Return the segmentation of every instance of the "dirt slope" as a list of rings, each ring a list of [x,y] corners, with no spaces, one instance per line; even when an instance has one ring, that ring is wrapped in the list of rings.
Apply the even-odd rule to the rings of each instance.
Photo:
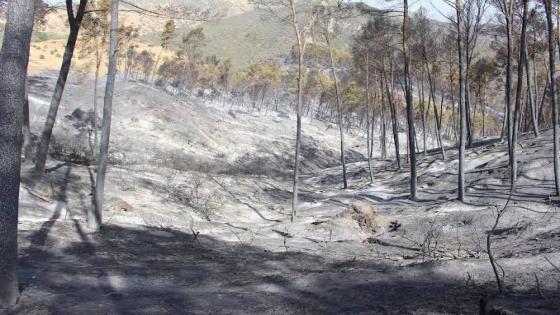
[[[340,169],[337,165],[337,129],[323,123],[306,120],[304,124],[306,148],[312,147],[315,155],[308,155],[298,216],[293,224],[289,219],[291,188],[288,165],[281,164],[290,160],[294,120],[283,113],[252,113],[208,103],[176,97],[143,85],[120,83],[116,97],[112,156],[114,161],[108,175],[107,190],[110,208],[105,215],[107,226],[100,234],[89,234],[85,228],[84,213],[90,205],[92,167],[51,159],[49,174],[34,188],[28,165],[23,168],[24,187],[21,191],[20,244],[22,295],[21,303],[7,313],[71,313],[94,314],[260,313],[477,314],[480,298],[496,293],[492,272],[487,260],[485,240],[497,209],[508,200],[507,145],[494,142],[467,150],[468,203],[455,202],[456,152],[449,149],[449,159],[443,162],[437,154],[421,157],[419,167],[420,201],[408,201],[408,169],[396,170],[395,162],[375,160],[374,183],[370,185],[365,162],[349,163],[349,189],[341,190]],[[548,261],[560,266],[560,215],[548,198],[553,192],[550,131],[537,140],[528,135],[521,137],[519,191],[511,197],[510,205],[498,229],[492,232],[494,253],[504,273],[507,291],[514,297],[490,301],[503,307],[520,308],[511,301],[523,304],[518,314],[559,314],[558,283],[560,275]],[[62,116],[89,105],[89,90],[72,81],[63,105]],[[32,105],[39,124],[50,85],[38,78],[32,87]],[[74,134],[73,121],[58,124],[55,135]],[[349,135],[350,149],[362,152],[360,135]],[[178,159],[160,158],[172,152],[182,152]],[[42,200],[30,194],[26,187],[46,198]]]

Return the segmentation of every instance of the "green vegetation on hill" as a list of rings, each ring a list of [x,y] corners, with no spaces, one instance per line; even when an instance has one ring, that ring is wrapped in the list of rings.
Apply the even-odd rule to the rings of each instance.
[[[203,54],[207,56],[215,55],[219,58],[223,60],[230,58],[234,59],[234,67],[240,68],[256,62],[288,54],[293,41],[289,26],[267,17],[264,12],[258,11],[249,11],[241,14],[232,16],[216,21],[206,22],[202,24],[206,38],[206,44],[202,50]],[[157,44],[160,37],[160,33],[151,33],[142,37],[141,40],[153,44]],[[188,32],[189,28],[178,29],[174,47],[177,48],[181,40],[182,36]]]
[[[206,38],[206,44],[202,51],[203,55],[209,56],[214,55],[223,60],[230,58],[234,61],[234,67],[239,69],[260,61],[265,61],[288,55],[294,42],[293,32],[289,25],[281,23],[276,19],[267,15],[265,11],[253,10],[214,21],[206,22],[202,24]],[[348,49],[354,33],[361,25],[365,19],[362,15],[345,21],[343,28],[334,44],[340,49]],[[151,33],[143,36],[141,40],[155,45],[159,43],[160,33]],[[178,29],[175,45],[175,49],[179,44],[183,35],[188,32],[189,28]]]

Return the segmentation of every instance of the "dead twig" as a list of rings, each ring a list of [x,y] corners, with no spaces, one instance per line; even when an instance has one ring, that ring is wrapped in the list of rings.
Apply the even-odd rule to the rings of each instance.
[[[53,200],[47,196],[44,196],[39,193],[34,191],[30,188],[24,185],[22,185],[28,192],[28,193],[34,197],[35,197],[41,200],[52,204]]]
[[[551,261],[548,257],[544,256],[544,259],[559,273],[560,273],[560,268],[558,267],[553,263]]]
[[[537,292],[540,298],[543,298],[544,296],[541,289],[540,284],[540,282],[537,274],[535,272],[534,276],[536,281],[536,286]]]
[[[496,279],[499,292],[502,294],[504,293],[503,280],[505,276],[505,272],[497,262],[492,252],[491,248],[491,244],[492,240],[491,237],[496,230],[499,224],[501,218],[505,212],[511,200],[514,189],[513,185],[510,191],[509,196],[507,201],[501,210],[497,206],[495,207],[497,212],[496,218],[493,226],[491,230],[487,233],[486,242],[487,251],[489,259],[491,265]],[[502,276],[501,277],[497,269],[500,268],[502,272]]]

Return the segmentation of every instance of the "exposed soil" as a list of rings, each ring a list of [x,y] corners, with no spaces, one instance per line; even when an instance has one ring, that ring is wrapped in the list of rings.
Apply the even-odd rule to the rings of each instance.
[[[324,123],[314,122],[305,132],[314,149],[307,159],[297,219],[290,223],[291,182],[289,168],[281,168],[290,143],[279,130],[293,125],[292,117],[267,130],[278,118],[277,114],[239,113],[253,124],[250,130],[236,128],[227,108],[180,103],[186,108],[197,109],[200,131],[197,135],[163,138],[158,125],[117,131],[114,146],[130,156],[141,156],[154,142],[163,153],[192,142],[193,155],[204,156],[205,151],[226,154],[216,159],[228,165],[228,170],[202,169],[184,168],[177,164],[155,163],[150,157],[135,164],[113,163],[108,173],[107,196],[111,210],[105,214],[106,225],[100,233],[92,234],[86,230],[85,214],[91,206],[93,167],[59,160],[49,160],[49,173],[39,179],[32,177],[29,165],[23,167],[20,219],[20,253],[21,301],[7,314],[149,314],[208,313],[429,314],[477,314],[480,303],[519,314],[560,314],[560,305],[560,235],[560,213],[549,197],[553,192],[551,132],[547,131],[538,140],[527,134],[521,137],[518,191],[509,196],[506,144],[493,140],[467,150],[467,203],[455,201],[457,152],[449,148],[446,162],[437,153],[421,156],[419,164],[419,200],[409,200],[407,165],[398,171],[394,162],[374,159],[374,183],[369,183],[367,164],[358,157],[348,165],[349,189],[343,190],[340,167],[328,167],[336,161],[336,130],[329,131]],[[494,254],[504,274],[507,295],[498,299],[494,277],[487,257],[485,240],[490,232]],[[246,156],[256,147],[264,147],[270,152],[270,165],[279,172],[255,171],[251,163],[268,155]],[[227,141],[221,133],[240,133],[229,138],[253,140],[242,145],[230,145],[226,152],[214,151],[212,141]],[[134,97],[122,91],[116,125],[138,105],[126,101]],[[490,231],[496,212],[511,200],[497,230]],[[361,152],[362,135],[355,130],[349,134],[352,149]],[[204,124],[221,116],[228,126],[211,132]],[[125,150],[127,144],[140,130],[147,141]],[[243,157],[243,172],[231,167],[237,163],[229,155]],[[177,129],[182,118],[169,116],[166,124]],[[69,95],[76,95],[79,86],[70,86]],[[165,113],[155,110],[145,121]],[[174,132],[191,132],[191,125]],[[322,163],[313,164],[313,156]],[[33,97],[41,98],[40,89]]]

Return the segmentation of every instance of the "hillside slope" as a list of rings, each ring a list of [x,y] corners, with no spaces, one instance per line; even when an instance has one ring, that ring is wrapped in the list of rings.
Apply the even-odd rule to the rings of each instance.
[[[75,108],[88,109],[91,100],[89,80],[82,85],[71,79],[66,92],[52,150],[58,158],[49,160],[49,171],[38,183],[30,165],[23,165],[20,211],[21,302],[9,313],[140,313],[144,314],[211,313],[391,313],[422,314],[477,313],[480,299],[494,291],[493,273],[487,259],[485,239],[489,232],[492,237],[494,254],[504,272],[507,289],[513,297],[490,301],[502,309],[522,309],[521,314],[558,314],[557,273],[551,263],[560,262],[560,219],[557,208],[548,197],[553,191],[550,131],[544,132],[538,140],[526,134],[521,137],[518,193],[508,197],[507,145],[493,140],[467,151],[467,203],[456,202],[457,152],[449,149],[447,162],[436,154],[419,157],[419,200],[408,200],[408,167],[397,170],[394,161],[374,160],[374,181],[370,184],[366,164],[361,156],[363,138],[350,131],[349,136],[349,189],[341,189],[341,172],[337,159],[338,139],[335,126],[304,119],[305,170],[296,220],[290,223],[291,180],[289,163],[293,144],[293,117],[282,112],[253,113],[195,99],[180,98],[142,84],[119,82],[116,96],[111,155],[106,192],[105,230],[90,235],[85,227],[85,213],[91,205],[93,166],[59,160],[75,156],[64,152],[80,145],[87,136],[77,130],[85,116]],[[47,77],[34,77],[30,80],[33,129],[38,131],[54,79]],[[491,230],[497,208],[511,200],[497,230]]]

